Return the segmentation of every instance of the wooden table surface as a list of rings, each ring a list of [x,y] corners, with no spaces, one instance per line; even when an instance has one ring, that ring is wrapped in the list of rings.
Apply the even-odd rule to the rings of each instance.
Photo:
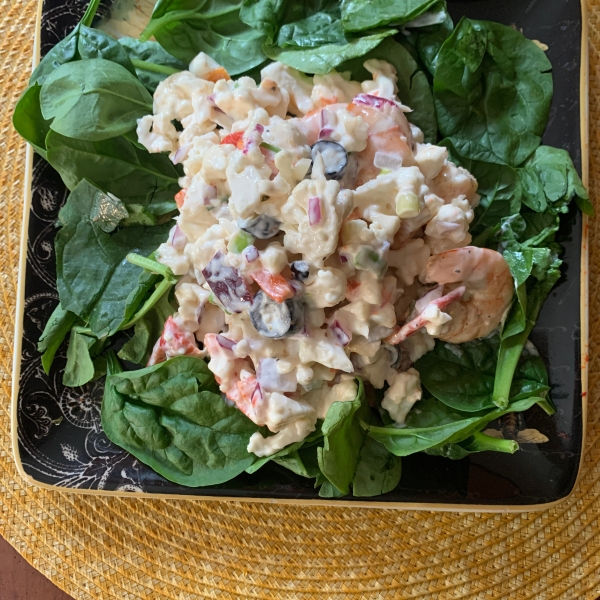
[[[59,589],[48,579],[33,567],[14,550],[10,544],[0,537],[0,600],[72,600],[72,598]]]

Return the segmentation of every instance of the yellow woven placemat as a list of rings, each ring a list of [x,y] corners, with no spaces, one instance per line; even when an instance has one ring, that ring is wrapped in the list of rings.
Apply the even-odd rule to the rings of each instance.
[[[11,113],[30,72],[37,0],[0,0],[0,513],[0,532],[27,560],[68,593],[79,599],[191,599],[202,598],[319,599],[380,598],[550,600],[592,600],[600,596],[600,299],[600,227],[597,219],[591,223],[591,317],[591,370],[587,445],[580,482],[573,496],[556,508],[540,513],[501,515],[414,512],[167,500],[131,500],[53,492],[26,485],[17,474],[11,453],[9,407],[19,236],[24,180],[25,146],[11,127]],[[591,44],[591,197],[600,199],[600,134],[596,124],[600,121],[600,0],[588,0]]]

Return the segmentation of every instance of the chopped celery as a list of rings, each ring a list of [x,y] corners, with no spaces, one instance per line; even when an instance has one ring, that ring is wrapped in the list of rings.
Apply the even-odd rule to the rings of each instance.
[[[256,239],[252,235],[242,230],[238,230],[232,237],[229,241],[227,247],[228,251],[237,254],[241,253],[246,247],[252,245]]]
[[[401,192],[396,198],[396,213],[401,218],[410,218],[418,216],[420,212],[420,204],[418,196],[412,192]]]

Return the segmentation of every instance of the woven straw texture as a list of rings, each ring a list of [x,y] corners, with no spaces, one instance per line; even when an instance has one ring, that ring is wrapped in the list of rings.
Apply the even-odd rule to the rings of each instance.
[[[0,0],[0,264],[0,532],[26,559],[68,593],[79,599],[195,599],[199,598],[328,599],[369,598],[591,600],[600,596],[600,311],[600,225],[597,219],[591,223],[591,370],[587,445],[580,482],[573,496],[558,507],[543,513],[496,515],[414,512],[167,500],[132,500],[60,493],[26,485],[17,474],[11,453],[9,410],[18,254],[25,163],[25,145],[11,127],[11,113],[30,72],[37,0]],[[600,70],[600,0],[589,0],[591,116],[591,197],[600,199]]]

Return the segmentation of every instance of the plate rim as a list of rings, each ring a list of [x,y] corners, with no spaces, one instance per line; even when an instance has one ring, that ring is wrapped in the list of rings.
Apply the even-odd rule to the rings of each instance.
[[[127,498],[193,500],[221,502],[243,502],[288,505],[370,508],[389,510],[419,510],[435,512],[502,513],[538,512],[558,506],[573,495],[581,477],[586,446],[589,361],[589,216],[582,214],[582,229],[580,271],[580,325],[581,329],[580,348],[582,431],[582,443],[577,475],[571,489],[564,497],[545,503],[526,505],[507,505],[395,502],[384,502],[373,500],[348,500],[269,498],[142,492],[129,492],[65,487],[41,482],[25,471],[20,455],[18,437],[18,398],[20,387],[21,362],[25,301],[25,277],[27,265],[28,229],[32,198],[33,148],[27,144],[24,179],[26,183],[24,191],[16,300],[11,402],[10,411],[12,451],[18,473],[28,484],[46,490],[70,493]],[[588,13],[586,0],[580,0],[581,17],[580,64],[580,135],[582,180],[587,190],[589,185],[589,70]],[[36,67],[40,59],[43,0],[38,0],[36,27],[33,51],[32,70]]]

